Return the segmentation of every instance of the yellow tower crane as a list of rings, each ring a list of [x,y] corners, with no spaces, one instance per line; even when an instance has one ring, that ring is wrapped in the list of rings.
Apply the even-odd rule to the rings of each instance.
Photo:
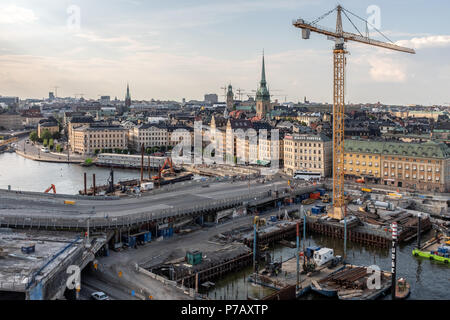
[[[298,19],[292,22],[294,27],[302,29],[302,39],[309,39],[311,31],[321,34],[326,35],[328,39],[334,41],[335,45],[333,51],[334,56],[333,111],[333,205],[332,209],[328,214],[331,218],[341,220],[345,217],[346,207],[344,193],[344,101],[346,53],[345,43],[349,41],[353,41],[379,47],[407,53],[415,54],[415,50],[396,45],[370,23],[338,5],[338,6],[312,22],[308,22],[302,19]],[[335,11],[337,12],[336,30],[334,31],[317,25],[318,22]],[[346,32],[343,30],[342,19],[342,12],[359,33],[360,34]],[[349,16],[349,14],[365,22],[366,32],[365,36],[360,32]],[[385,42],[372,39],[369,36],[369,25],[390,42]]]

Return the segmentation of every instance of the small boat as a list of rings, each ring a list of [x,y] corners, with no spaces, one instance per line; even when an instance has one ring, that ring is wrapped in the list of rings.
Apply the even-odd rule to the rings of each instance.
[[[395,295],[396,299],[405,299],[409,296],[410,292],[410,284],[403,278],[401,278],[397,280],[396,286],[396,290]]]

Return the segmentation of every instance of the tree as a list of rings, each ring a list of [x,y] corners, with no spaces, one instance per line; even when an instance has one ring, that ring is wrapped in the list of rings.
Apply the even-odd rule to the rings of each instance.
[[[34,131],[32,133],[31,131],[29,138],[32,142],[36,142],[38,139],[39,138],[37,133],[38,132]]]
[[[60,132],[56,132],[52,134],[52,138],[58,140],[59,140],[61,136]]]
[[[50,140],[52,138],[52,134],[49,132],[50,131],[46,129],[46,131],[45,129],[41,135],[41,138],[44,140]]]

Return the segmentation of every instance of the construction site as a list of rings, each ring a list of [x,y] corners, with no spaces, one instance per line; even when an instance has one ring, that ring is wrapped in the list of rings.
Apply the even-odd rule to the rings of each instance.
[[[442,265],[426,265],[429,277],[446,272],[442,266],[448,263],[448,250],[440,241],[447,239],[449,232],[448,196],[425,193],[421,194],[386,188],[370,188],[362,184],[349,185],[344,182],[344,103],[346,44],[351,41],[413,55],[415,50],[343,31],[342,19],[352,13],[338,6],[311,23],[299,18],[292,25],[301,30],[302,39],[309,39],[312,32],[327,36],[333,43],[333,161],[332,178],[315,181],[293,181],[293,177],[278,173],[262,177],[260,169],[254,167],[218,165],[174,165],[171,157],[145,158],[143,147],[140,157],[106,155],[98,164],[111,168],[107,184],[97,186],[94,173],[92,187],[88,188],[86,172],[83,189],[76,195],[58,194],[54,184],[42,192],[29,192],[9,189],[0,191],[0,299],[40,300],[89,298],[95,291],[107,292],[111,299],[159,299],[201,300],[220,299],[273,300],[301,299],[313,294],[333,299],[370,300],[385,297],[390,291],[394,300],[402,283],[396,277],[406,271],[405,264],[421,256],[442,257]],[[140,169],[140,179],[116,182],[113,167]],[[81,270],[81,288],[67,288],[68,266],[75,266]],[[317,23],[333,12],[337,13],[335,31],[320,27]],[[369,281],[374,274],[380,278],[380,286],[372,287]],[[421,276],[417,270],[408,270],[410,281]],[[241,280],[246,289],[245,296],[239,292]],[[230,279],[224,284],[224,279],[239,273],[239,279]],[[376,263],[382,266],[377,271],[370,267]],[[254,290],[262,290],[256,297]]]

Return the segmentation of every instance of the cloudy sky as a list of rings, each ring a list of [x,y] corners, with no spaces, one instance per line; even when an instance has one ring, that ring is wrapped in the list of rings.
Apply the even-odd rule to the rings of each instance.
[[[305,96],[311,101],[332,102],[332,42],[322,35],[312,34],[311,40],[302,40],[298,29],[292,27],[292,20],[300,17],[312,21],[337,5],[335,0],[229,0],[225,1],[199,0],[0,0],[0,95],[16,95],[22,98],[45,98],[54,86],[59,86],[58,96],[71,96],[82,93],[89,98],[97,98],[101,94],[124,99],[127,80],[129,80],[133,99],[202,99],[205,93],[223,94],[222,87],[231,82],[234,88],[241,88],[250,94],[256,89],[260,74],[261,54],[265,50],[267,79],[275,99],[293,101],[303,100]],[[448,17],[450,2],[445,0],[342,0],[341,5],[359,16],[379,25],[382,32],[393,41],[416,49],[417,54],[413,55],[352,43],[348,43],[347,86],[347,102],[379,102],[393,104],[450,104],[450,21]],[[334,28],[335,18],[330,16],[321,21],[321,25]],[[374,11],[367,11],[372,4],[380,9],[379,21]],[[344,21],[344,30],[356,32],[348,21]],[[362,32],[364,27],[359,19],[351,17]],[[375,33],[371,32],[376,39],[383,40]]]

